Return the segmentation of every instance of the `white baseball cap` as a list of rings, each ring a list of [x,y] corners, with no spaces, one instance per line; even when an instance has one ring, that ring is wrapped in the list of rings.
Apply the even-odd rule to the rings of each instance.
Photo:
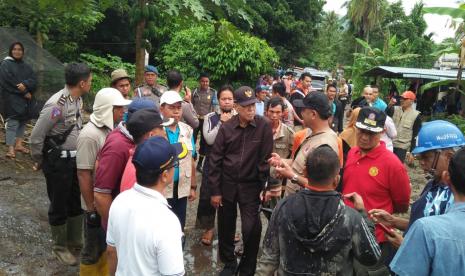
[[[167,91],[163,93],[160,99],[160,105],[165,104],[170,104],[170,105],[178,102],[182,102],[183,100],[177,91]]]

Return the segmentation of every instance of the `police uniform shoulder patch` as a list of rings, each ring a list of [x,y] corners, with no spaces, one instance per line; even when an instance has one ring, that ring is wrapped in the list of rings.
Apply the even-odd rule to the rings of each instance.
[[[54,119],[61,116],[62,114],[62,109],[59,107],[53,107],[53,108],[51,112],[51,119]]]

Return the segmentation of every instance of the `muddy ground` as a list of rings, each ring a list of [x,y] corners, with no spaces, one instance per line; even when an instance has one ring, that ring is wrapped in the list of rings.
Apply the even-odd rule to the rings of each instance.
[[[51,253],[51,238],[47,218],[48,198],[47,200],[45,180],[41,172],[33,171],[30,157],[19,153],[15,161],[5,158],[6,146],[2,143],[0,147],[0,276],[5,275],[78,275],[78,267],[67,267],[60,264]],[[208,247],[200,244],[201,230],[195,229],[195,219],[197,208],[197,201],[189,205],[186,227],[187,241],[185,255],[185,264],[188,275],[216,275],[222,266],[217,257],[217,244],[216,235],[213,246]],[[422,173],[417,164],[416,168],[408,168],[412,183],[412,201],[417,198],[425,182]],[[0,141],[4,141],[4,131],[3,128],[0,132]],[[263,233],[266,228],[266,221],[263,217],[264,226]]]

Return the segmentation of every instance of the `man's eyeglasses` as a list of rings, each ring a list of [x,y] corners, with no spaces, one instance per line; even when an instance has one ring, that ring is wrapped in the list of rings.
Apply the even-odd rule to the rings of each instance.
[[[174,168],[178,168],[179,166],[179,160],[176,160],[172,162],[164,168],[162,169],[164,170],[168,170],[174,167]]]

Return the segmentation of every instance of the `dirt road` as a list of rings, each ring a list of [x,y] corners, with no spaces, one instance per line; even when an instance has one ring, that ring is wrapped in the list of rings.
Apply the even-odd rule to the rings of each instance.
[[[29,156],[18,154],[16,161],[10,160],[5,158],[6,147],[3,143],[0,148],[0,275],[78,275],[78,267],[66,267],[60,264],[51,254],[51,238],[47,218],[48,201],[45,186],[45,181],[41,172],[32,171],[32,162]],[[189,275],[216,275],[221,268],[221,264],[217,257],[217,240],[214,241],[213,246],[207,247],[200,244],[201,231],[194,228],[197,208],[197,201],[189,205],[186,229],[187,242],[185,256],[186,269]],[[412,199],[416,199],[425,182],[421,172],[418,168],[408,169],[412,182]],[[266,228],[266,220],[262,219],[264,223],[263,232]],[[2,132],[0,136],[0,141],[4,141]]]

